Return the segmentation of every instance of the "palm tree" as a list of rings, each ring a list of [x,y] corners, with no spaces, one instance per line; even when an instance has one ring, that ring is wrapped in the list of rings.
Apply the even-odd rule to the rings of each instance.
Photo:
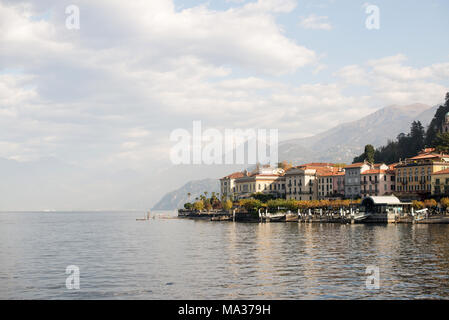
[[[187,194],[188,198],[188,202],[190,202],[191,193],[189,191]]]

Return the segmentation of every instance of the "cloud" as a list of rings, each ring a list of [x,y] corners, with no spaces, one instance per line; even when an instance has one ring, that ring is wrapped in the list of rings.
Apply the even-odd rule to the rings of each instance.
[[[437,63],[419,68],[406,65],[408,58],[403,54],[398,54],[393,56],[389,56],[378,59],[369,60],[363,65],[349,65],[339,69],[334,75],[342,80],[349,85],[369,87],[373,91],[373,95],[377,97],[383,104],[407,104],[411,102],[421,102],[431,104],[436,104],[441,102],[448,88],[439,82],[449,77],[449,63]]]
[[[305,29],[326,30],[332,30],[332,26],[327,16],[318,16],[314,14],[310,14],[309,16],[305,17],[301,17],[300,20],[299,25]]]

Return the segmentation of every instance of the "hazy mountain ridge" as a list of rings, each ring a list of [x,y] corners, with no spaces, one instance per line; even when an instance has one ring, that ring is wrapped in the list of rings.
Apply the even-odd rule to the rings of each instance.
[[[361,152],[366,144],[371,144],[377,147],[382,146],[402,132],[409,132],[410,124],[415,120],[420,120],[425,127],[429,124],[438,107],[433,107],[423,104],[413,104],[406,106],[391,106],[383,108],[373,113],[358,120],[342,124],[324,132],[311,137],[290,140],[279,143],[279,154],[280,160],[287,160],[296,163],[316,161],[333,162],[351,162],[353,157]]]
[[[220,193],[220,188],[218,179],[205,179],[201,180],[190,181],[178,189],[168,193],[164,196],[162,198],[152,209],[155,210],[171,210],[176,209],[183,208],[184,203],[189,202],[195,201],[195,198],[198,197],[206,191],[208,192],[208,197],[213,192]],[[191,193],[190,198],[188,195],[189,191]]]

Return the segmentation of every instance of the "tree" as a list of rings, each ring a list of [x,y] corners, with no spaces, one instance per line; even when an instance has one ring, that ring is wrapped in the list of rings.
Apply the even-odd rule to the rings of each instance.
[[[437,204],[436,200],[432,199],[426,199],[424,202],[424,206],[428,208],[434,208],[438,205]]]
[[[231,200],[227,199],[229,200],[225,200],[223,203],[223,209],[226,211],[230,210],[231,208],[232,210],[232,205],[233,205]]]
[[[262,202],[258,200],[254,199],[242,199],[244,200],[240,200],[239,204],[240,206],[245,208],[248,212],[258,211],[258,209],[262,207]]]
[[[198,211],[202,211],[204,209],[204,205],[203,201],[196,201],[193,206],[194,209]]]
[[[257,193],[252,194],[252,198],[253,198],[260,201],[265,203],[270,200],[272,200],[276,198],[273,194],[266,194],[259,192]]]
[[[438,133],[434,142],[435,147],[438,152],[447,153],[449,153],[449,133]]]
[[[185,203],[184,206],[185,209],[188,210],[192,210],[193,209],[193,205],[190,203]]]
[[[434,144],[437,134],[440,132],[442,123],[445,119],[445,115],[449,112],[449,91],[446,95],[445,100],[445,104],[440,106],[439,107],[436,112],[426,132],[425,141],[425,145],[428,147],[433,147],[436,145]]]
[[[288,162],[285,160],[279,163],[278,164],[278,168],[280,168],[286,171],[292,168],[293,166],[293,164]]]
[[[449,209],[449,198],[445,197],[444,199],[443,197],[440,201],[441,206],[445,209],[447,210],[448,207]]]
[[[423,202],[421,201],[414,200],[413,202],[412,200],[412,207],[417,210],[423,209],[425,206]]]
[[[370,163],[374,163],[374,157],[375,151],[374,147],[370,144],[369,144],[365,146],[364,153],[364,160],[368,161]]]
[[[209,199],[206,200],[202,202],[204,202],[204,208],[208,211],[210,211],[212,209],[212,205]]]
[[[410,132],[410,149],[413,154],[413,155],[417,153],[423,149],[425,145],[425,131],[420,121],[414,121],[412,124]]]

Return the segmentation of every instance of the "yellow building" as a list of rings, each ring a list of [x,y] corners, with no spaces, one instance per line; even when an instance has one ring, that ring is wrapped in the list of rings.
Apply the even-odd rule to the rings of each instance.
[[[433,173],[432,176],[432,195],[439,196],[449,196],[449,169],[445,169]]]
[[[417,156],[405,160],[398,163],[395,168],[396,178],[396,194],[414,198],[421,198],[429,196],[432,191],[432,174],[436,172],[449,168],[449,155],[441,154],[436,153],[434,148],[423,149]]]
[[[224,198],[230,198],[233,196],[235,187],[235,180],[244,176],[244,172],[236,172],[220,179],[220,183],[221,197]]]
[[[257,169],[253,172],[245,172],[242,177],[235,179],[234,184],[233,192],[235,199],[249,198],[252,194],[257,193],[271,194],[277,197],[285,197],[285,183],[284,170],[279,168],[274,169],[274,168],[265,167]]]

